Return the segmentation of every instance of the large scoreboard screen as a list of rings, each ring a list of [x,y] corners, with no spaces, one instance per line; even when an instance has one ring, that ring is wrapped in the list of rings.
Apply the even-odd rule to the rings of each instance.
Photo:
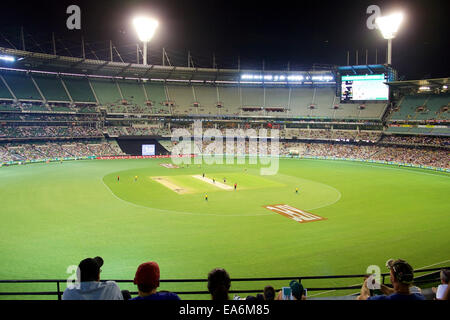
[[[349,75],[341,76],[341,101],[351,101],[374,100],[389,100],[389,86],[385,83],[387,79],[385,74],[372,74],[370,75]]]
[[[143,144],[142,147],[142,155],[145,156],[151,156],[155,155],[155,145],[153,144]]]

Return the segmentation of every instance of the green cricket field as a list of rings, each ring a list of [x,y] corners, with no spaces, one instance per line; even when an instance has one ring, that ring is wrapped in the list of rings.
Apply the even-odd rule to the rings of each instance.
[[[382,272],[386,272],[385,263],[388,258],[404,258],[415,268],[449,266],[450,177],[448,173],[378,164],[335,160],[281,159],[276,175],[260,175],[259,165],[241,164],[170,166],[170,159],[129,159],[125,160],[86,160],[32,164],[0,168],[0,240],[0,279],[68,279],[71,267],[87,257],[103,256],[102,279],[133,280],[138,264],[148,261],[157,261],[161,270],[161,279],[206,279],[208,272],[215,267],[224,267],[232,278],[364,274],[370,265],[380,266]],[[0,291],[55,291],[54,284],[0,284]],[[304,280],[304,287],[325,287],[361,284],[363,279]],[[176,291],[206,290],[206,283],[163,283],[160,289]],[[278,288],[287,285],[288,281],[265,281],[252,283],[232,283],[232,289],[253,289],[271,285]],[[341,295],[359,291],[351,290],[342,292],[308,292],[311,296]],[[132,283],[123,283],[120,289],[137,290]],[[181,295],[181,299],[200,299],[208,296]],[[38,299],[55,299],[54,296],[42,296]],[[18,295],[15,299],[31,299]]]

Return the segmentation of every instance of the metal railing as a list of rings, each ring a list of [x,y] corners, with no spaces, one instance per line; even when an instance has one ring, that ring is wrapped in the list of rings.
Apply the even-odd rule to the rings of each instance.
[[[56,296],[61,301],[63,292],[61,284],[66,284],[68,280],[59,280],[49,279],[47,280],[0,280],[0,285],[3,284],[48,283],[54,283],[56,286],[56,291],[12,291],[4,292],[0,291],[0,298],[7,296]],[[250,278],[239,278],[231,279],[231,283],[244,282],[267,281],[299,280],[297,281],[310,280],[343,279],[356,278],[363,279],[368,274],[359,274],[355,275],[344,275],[322,276],[304,276],[282,277]],[[424,275],[419,276],[414,278],[414,284],[419,285],[423,283],[429,283],[435,281],[439,281],[439,271],[443,269],[450,269],[450,267],[439,268],[434,268],[415,270],[414,273],[429,273]],[[362,284],[356,285],[345,286],[325,287],[307,287],[308,291],[331,291],[360,289]],[[208,279],[161,279],[160,283],[206,283]],[[172,291],[179,295],[205,295],[210,293],[206,290],[198,291]],[[250,293],[262,293],[262,288],[256,289],[229,290],[229,294]],[[379,275],[382,279],[381,283],[385,284],[386,277],[389,277],[390,273],[383,273]],[[118,283],[133,283],[133,280],[112,280]],[[138,292],[129,292],[135,296]],[[428,277],[431,275],[435,276],[431,279]],[[280,290],[280,287],[275,290]],[[424,279],[426,275],[428,278]]]

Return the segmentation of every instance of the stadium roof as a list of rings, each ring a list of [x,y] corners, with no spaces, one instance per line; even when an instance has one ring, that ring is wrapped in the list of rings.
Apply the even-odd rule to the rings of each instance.
[[[363,74],[370,74],[381,73],[386,72],[388,67],[385,65],[379,64],[376,64],[372,65],[359,65],[345,66],[341,66],[337,68],[340,73],[343,74],[356,74],[354,75]]]
[[[0,61],[0,67],[12,68],[24,70],[34,70],[52,72],[58,73],[92,75],[109,77],[132,78],[137,78],[167,80],[172,79],[188,81],[235,82],[240,82],[242,73],[263,75],[277,73],[287,75],[297,75],[301,74],[307,76],[311,79],[314,75],[318,76],[335,74],[333,68],[325,68],[321,70],[279,71],[257,70],[233,69],[198,68],[190,67],[151,65],[146,65],[133,63],[99,60],[32,52],[8,48],[0,47],[0,54],[7,56],[14,57],[14,62]]]
[[[429,87],[430,89],[437,88],[442,88],[442,86],[448,86],[449,82],[449,78],[445,78],[430,79],[418,80],[396,81],[386,83],[390,86],[398,89],[406,88],[404,89],[411,88],[416,89],[422,87]]]

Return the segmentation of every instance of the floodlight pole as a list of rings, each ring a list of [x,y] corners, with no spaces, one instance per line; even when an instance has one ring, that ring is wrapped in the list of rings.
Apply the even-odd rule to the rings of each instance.
[[[388,43],[387,58],[387,65],[391,65],[392,63],[392,39],[388,39]]]
[[[139,44],[136,44],[136,55],[137,61],[136,59],[138,65],[139,63]]]
[[[25,45],[24,34],[24,30],[22,25],[21,30],[21,34],[22,46],[22,50],[24,51],[26,50]]]
[[[147,46],[148,42],[147,41],[143,41],[143,64],[146,65],[147,65]]]

